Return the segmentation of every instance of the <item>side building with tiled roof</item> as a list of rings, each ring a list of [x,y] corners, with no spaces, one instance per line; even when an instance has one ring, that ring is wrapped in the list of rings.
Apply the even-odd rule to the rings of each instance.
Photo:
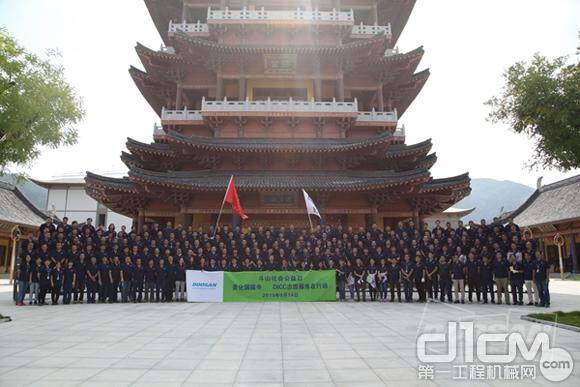
[[[557,235],[561,236],[560,240],[563,241],[562,250],[563,265],[564,271],[579,270],[578,259],[578,251],[580,251],[580,174],[545,186],[539,184],[535,192],[517,209],[509,214],[519,226],[532,233],[533,237],[538,239],[545,254],[556,271],[559,269],[559,253],[555,238]]]
[[[9,273],[15,262],[15,257],[17,245],[15,238],[15,231],[26,238],[28,232],[36,231],[41,223],[45,221],[46,214],[34,206],[22,193],[16,186],[4,182],[0,182],[0,273]]]

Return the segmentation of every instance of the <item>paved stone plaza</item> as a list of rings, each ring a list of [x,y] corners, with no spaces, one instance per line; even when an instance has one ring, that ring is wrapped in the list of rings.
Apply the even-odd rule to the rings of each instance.
[[[452,380],[452,365],[437,365],[434,381],[419,380],[415,345],[418,328],[443,331],[448,321],[475,320],[478,327],[508,326],[529,333],[542,328],[551,334],[551,345],[567,349],[576,361],[574,373],[560,385],[577,386],[580,381],[580,334],[520,320],[520,315],[538,308],[479,305],[360,303],[321,303],[139,304],[46,306],[15,307],[10,301],[10,287],[0,285],[0,314],[12,316],[13,322],[0,323],[0,386],[41,385],[61,386],[78,385],[156,385],[161,386],[184,385],[310,386],[435,385],[493,385],[497,384],[528,385],[553,385],[538,375],[536,382],[490,381],[479,382]],[[580,282],[552,281],[553,310],[579,309],[580,304]]]

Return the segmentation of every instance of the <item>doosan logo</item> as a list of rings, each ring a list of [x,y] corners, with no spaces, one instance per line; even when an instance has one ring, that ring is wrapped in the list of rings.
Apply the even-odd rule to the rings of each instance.
[[[213,289],[217,287],[217,283],[213,282],[192,282],[192,286],[193,288],[204,289]]]

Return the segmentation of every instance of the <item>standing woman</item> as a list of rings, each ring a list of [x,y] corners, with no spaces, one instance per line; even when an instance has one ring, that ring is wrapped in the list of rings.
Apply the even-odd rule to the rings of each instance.
[[[53,305],[57,305],[60,297],[61,290],[63,283],[63,272],[60,261],[56,260],[55,266],[51,272],[50,278],[51,284],[51,299]]]
[[[29,286],[32,267],[31,262],[32,259],[30,254],[27,254],[20,264],[18,270],[17,274],[18,282],[18,296],[17,300],[16,305],[23,306],[27,288]]]
[[[378,269],[375,263],[374,258],[370,258],[369,263],[367,270],[366,282],[367,282],[369,289],[369,293],[371,301],[376,301],[378,288],[377,281]]]
[[[109,271],[110,271],[108,258],[103,255],[101,264],[99,266],[98,276],[99,290],[99,298],[98,303],[104,303],[106,302],[110,292],[110,275]]]

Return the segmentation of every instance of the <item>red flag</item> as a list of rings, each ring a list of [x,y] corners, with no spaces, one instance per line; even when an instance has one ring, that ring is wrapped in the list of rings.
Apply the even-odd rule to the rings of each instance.
[[[247,220],[248,216],[244,214],[243,208],[242,208],[238,194],[235,186],[234,177],[232,176],[228,185],[227,190],[225,196],[225,202],[229,203],[232,207],[233,211],[238,215],[239,215],[242,220]]]

